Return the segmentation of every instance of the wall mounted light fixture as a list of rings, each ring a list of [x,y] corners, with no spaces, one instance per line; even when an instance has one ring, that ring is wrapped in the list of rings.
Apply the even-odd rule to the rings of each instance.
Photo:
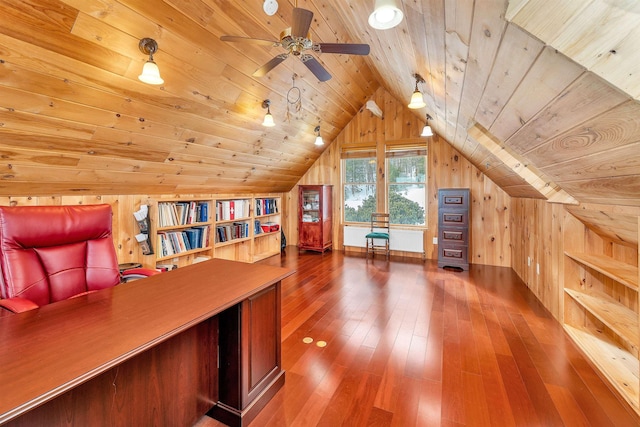
[[[267,108],[267,113],[265,114],[264,119],[262,123],[263,126],[268,127],[274,127],[275,123],[272,115],[270,112],[270,101],[271,100],[267,99],[262,102],[262,107],[263,109]]]
[[[314,132],[315,130],[317,137],[316,135],[315,144],[316,146],[320,146],[324,145],[324,142],[320,134],[320,127],[319,125],[315,127]]]
[[[399,8],[396,0],[376,0],[374,10],[369,17],[368,20],[369,25],[375,29],[379,29],[383,30],[392,28],[400,24],[403,18],[403,11]]]
[[[408,108],[413,109],[417,109],[425,107],[426,103],[424,101],[423,95],[418,87],[418,83],[423,83],[426,81],[419,74],[415,73],[413,76],[416,80],[415,88],[413,93],[411,97],[410,103],[408,104]]]
[[[432,120],[432,117],[428,114],[426,114],[426,122],[421,134],[421,136],[426,137],[434,136],[431,128],[429,125],[429,120]]]
[[[142,38],[139,43],[139,50],[150,57],[149,58],[143,67],[142,74],[140,74],[138,78],[143,82],[150,84],[157,85],[163,84],[164,80],[161,78],[158,66],[153,59],[153,55],[158,49],[157,43],[154,39],[148,38]]]

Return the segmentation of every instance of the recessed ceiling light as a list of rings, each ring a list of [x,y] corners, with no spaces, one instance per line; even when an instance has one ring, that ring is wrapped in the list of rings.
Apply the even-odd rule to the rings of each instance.
[[[398,25],[403,20],[403,12],[398,6],[396,0],[376,0],[374,12],[369,17],[368,22],[370,26],[376,29],[389,29]]]

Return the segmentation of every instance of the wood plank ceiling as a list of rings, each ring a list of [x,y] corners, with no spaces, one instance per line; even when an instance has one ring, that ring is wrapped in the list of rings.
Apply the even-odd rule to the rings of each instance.
[[[414,113],[421,118],[431,114],[433,128],[513,197],[640,206],[640,85],[638,53],[632,41],[638,41],[640,15],[636,1],[590,0],[560,7],[552,0],[399,1],[406,17],[396,29],[378,31],[366,24],[375,1],[299,0],[296,5],[314,12],[311,33],[314,42],[369,43],[372,51],[369,56],[314,54],[334,78],[321,84],[297,58],[290,58],[262,78],[251,77],[254,71],[283,50],[279,47],[220,42],[219,37],[225,34],[275,40],[290,23],[294,2],[280,1],[278,12],[270,18],[262,11],[262,0],[3,0],[0,7],[0,195],[254,192],[289,191],[324,149],[313,146],[314,128],[319,124],[325,141],[331,142],[380,86],[407,103],[415,84],[413,73],[420,73],[427,81],[420,86],[428,106]],[[137,77],[146,59],[137,46],[143,36],[156,39],[160,48],[154,57],[166,82],[158,87],[141,83]],[[269,99],[277,127],[262,128],[262,100]],[[302,92],[300,109],[290,102],[294,86]]]

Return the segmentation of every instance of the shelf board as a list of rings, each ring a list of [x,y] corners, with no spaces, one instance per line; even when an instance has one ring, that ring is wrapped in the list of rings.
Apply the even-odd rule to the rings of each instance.
[[[272,213],[260,215],[256,215],[255,218],[255,219],[266,218],[275,216],[280,215],[280,212],[274,212],[276,213]]]
[[[603,335],[595,336],[588,331],[565,324],[564,327],[566,331],[576,344],[588,357],[628,403],[638,412],[640,412],[639,392],[640,384],[639,363],[638,359],[625,350],[621,349]]]
[[[252,238],[248,237],[243,237],[245,238],[239,238],[228,240],[229,241],[215,243],[215,248],[227,246],[250,240]]]
[[[160,227],[157,228],[157,232],[166,231],[174,231],[182,229],[192,228],[193,227],[210,225],[213,223],[209,222],[199,222],[195,223],[189,224],[184,224],[172,226],[168,226]]]
[[[213,248],[209,246],[210,247],[199,248],[174,254],[162,257],[160,257],[156,258],[156,262],[175,258],[182,257],[193,254],[201,253],[204,252],[209,251]]]
[[[607,256],[601,256],[584,253],[579,253],[565,252],[565,255],[582,264],[593,269],[618,282],[638,292],[638,281],[639,274],[638,267],[623,262]]]
[[[218,220],[216,221],[216,225],[226,224],[238,222],[243,222],[251,220],[251,217],[242,217],[240,218],[233,219],[227,220]]]
[[[280,230],[276,230],[278,231],[268,232],[262,232],[258,234],[254,234],[255,239],[256,238],[265,237],[263,236],[268,236],[281,233],[280,232]]]
[[[573,300],[583,307],[619,336],[636,349],[640,348],[640,327],[637,313],[620,303],[605,293],[593,291],[587,292],[578,291],[571,289],[565,289],[565,292],[573,298]]]

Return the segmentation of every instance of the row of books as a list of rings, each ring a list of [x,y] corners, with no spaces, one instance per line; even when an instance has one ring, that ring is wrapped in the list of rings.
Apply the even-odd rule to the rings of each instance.
[[[236,239],[242,238],[249,237],[249,222],[233,222],[235,223],[222,225],[216,227],[216,243],[220,243],[225,242]]]
[[[189,251],[195,249],[209,247],[210,225],[199,226],[177,231],[157,232],[157,249],[159,257],[169,256]]]
[[[228,200],[218,201],[216,204],[216,220],[231,220],[243,218],[248,218],[250,215],[250,200],[246,199],[236,199],[234,200]]]
[[[256,216],[278,213],[277,199],[272,199],[269,198],[265,199],[255,199],[256,206],[255,207],[255,212]]]
[[[209,202],[186,201],[184,202],[164,202],[158,203],[158,207],[159,227],[166,227],[184,225],[205,222],[209,221]]]

